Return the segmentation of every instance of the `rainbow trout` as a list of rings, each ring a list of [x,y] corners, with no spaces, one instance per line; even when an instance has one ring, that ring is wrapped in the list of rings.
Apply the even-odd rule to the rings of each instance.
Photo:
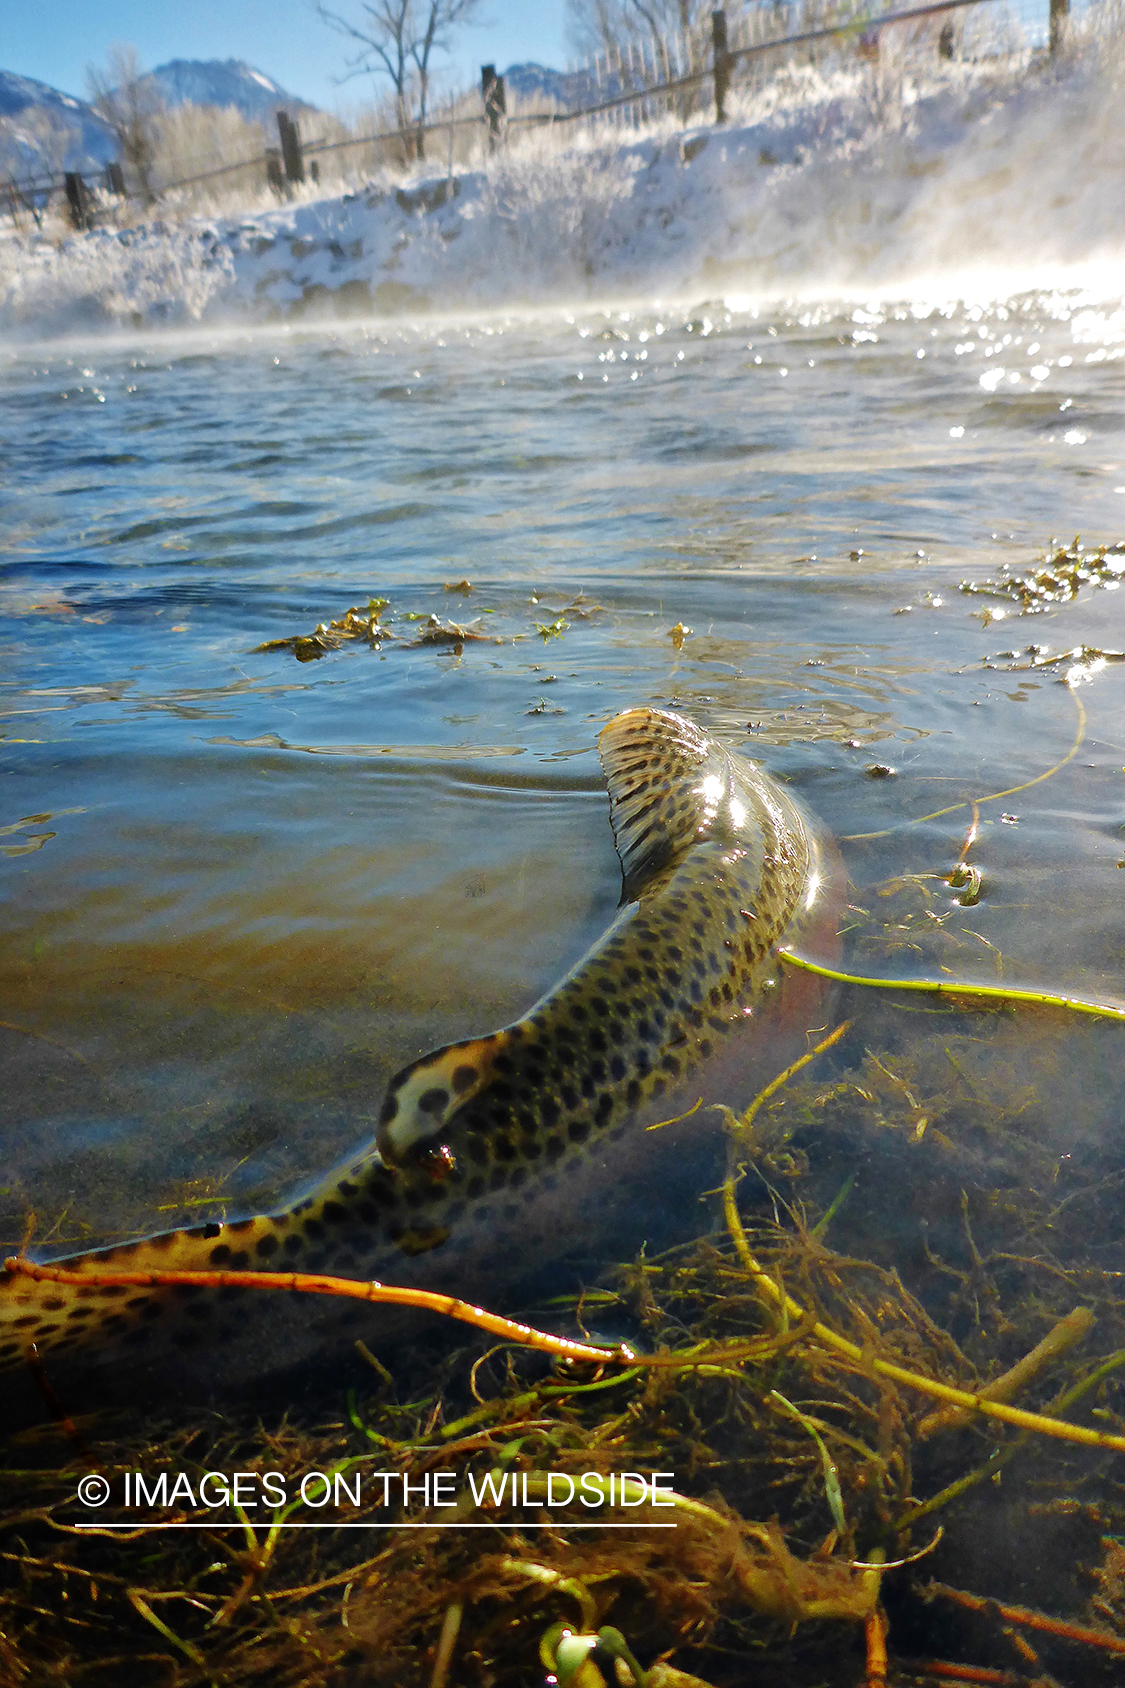
[[[777,947],[834,933],[839,887],[836,859],[794,801],[755,764],[725,749],[681,716],[641,707],[611,719],[598,739],[624,887],[618,916],[583,959],[519,1020],[486,1036],[454,1042],[415,1061],[392,1080],[373,1143],[282,1212],[174,1231],[65,1258],[72,1271],[244,1269],[325,1272],[460,1293],[489,1285],[493,1296],[530,1267],[621,1235],[620,1217],[630,1201],[690,1215],[694,1202],[682,1124],[646,1135],[645,1127],[675,1114],[699,1095],[736,1101],[746,1090],[703,1092],[696,1069],[719,1070],[732,1053],[744,1085],[750,1049],[767,1077],[786,1063],[785,1033],[804,1039],[819,1000],[808,976],[778,975]],[[269,1325],[268,1358],[325,1343],[326,1323],[380,1336],[384,1311],[299,1296],[246,1298],[252,1290],[41,1283],[0,1271],[0,1367],[21,1366],[31,1344],[49,1361],[78,1349],[85,1364],[132,1348],[140,1365],[162,1348],[202,1351],[209,1374],[234,1335]],[[715,1138],[714,1117],[700,1113],[688,1129],[694,1137]],[[285,1304],[283,1332],[269,1302]]]

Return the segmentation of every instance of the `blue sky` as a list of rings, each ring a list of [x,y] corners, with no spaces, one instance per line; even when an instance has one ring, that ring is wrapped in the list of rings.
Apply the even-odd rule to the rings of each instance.
[[[0,0],[0,69],[36,78],[68,93],[84,97],[86,64],[100,62],[113,41],[132,43],[147,68],[174,59],[240,58],[265,72],[291,92],[323,107],[371,103],[373,86],[370,78],[355,79],[339,87],[333,79],[342,73],[346,43],[318,20],[308,0],[125,0]],[[452,68],[461,85],[478,77],[480,63],[495,62],[499,68],[528,59],[561,69],[568,56],[564,0],[482,0],[480,22],[458,31]],[[360,0],[340,0],[335,9],[345,13]]]

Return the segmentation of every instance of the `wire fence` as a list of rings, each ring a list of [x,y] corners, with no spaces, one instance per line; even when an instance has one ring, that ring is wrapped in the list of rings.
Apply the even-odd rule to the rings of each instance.
[[[297,124],[283,110],[277,113],[279,143],[235,159],[197,160],[205,166],[149,182],[147,192],[117,164],[109,165],[101,182],[70,172],[0,184],[0,199],[16,222],[21,208],[40,220],[53,195],[64,194],[72,225],[86,229],[138,199],[148,204],[228,179],[232,187],[269,186],[281,197],[321,178],[321,164],[354,153],[371,162],[410,164],[424,158],[430,138],[440,139],[451,180],[458,137],[494,152],[520,131],[586,124],[638,128],[671,115],[686,124],[707,114],[722,123],[730,94],[793,63],[823,64],[826,51],[840,63],[849,55],[878,64],[885,30],[931,30],[928,49],[944,59],[978,59],[1016,52],[1057,54],[1064,45],[1070,21],[1086,12],[1095,0],[945,0],[875,13],[861,0],[752,0],[733,15],[714,11],[707,34],[681,33],[619,43],[566,73],[566,102],[523,111],[518,97],[508,111],[508,92],[492,66],[483,66],[480,90],[450,96],[439,116],[362,134],[327,135],[302,141]]]

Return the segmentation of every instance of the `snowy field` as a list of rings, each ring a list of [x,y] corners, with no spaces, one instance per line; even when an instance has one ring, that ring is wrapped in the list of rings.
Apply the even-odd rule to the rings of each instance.
[[[76,236],[9,233],[0,240],[0,332],[18,338],[144,324],[461,310],[648,296],[878,294],[926,284],[971,289],[996,269],[1022,268],[1029,288],[1070,273],[1105,293],[1118,293],[1125,246],[1125,128],[1121,123],[1122,35],[1104,28],[1061,65],[1020,55],[972,64],[942,64],[930,50],[917,66],[885,49],[881,67],[783,71],[758,92],[740,94],[733,123],[684,129],[670,120],[642,131],[527,135],[479,167],[448,177],[431,163],[392,179],[358,182],[343,195],[301,198],[212,219],[190,216]]]

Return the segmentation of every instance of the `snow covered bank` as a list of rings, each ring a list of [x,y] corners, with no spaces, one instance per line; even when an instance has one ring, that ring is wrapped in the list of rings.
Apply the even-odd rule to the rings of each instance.
[[[56,243],[11,238],[0,250],[0,328],[9,333],[48,333],[101,324],[236,320],[513,306],[643,295],[892,293],[936,281],[948,290],[985,284],[999,272],[1009,293],[1098,265],[1108,292],[1125,292],[1125,131],[1116,112],[1123,82],[1113,54],[1090,51],[1062,70],[1031,68],[1019,78],[970,66],[935,67],[929,86],[880,84],[862,67],[826,79],[811,70],[776,79],[746,104],[737,124],[685,132],[669,123],[640,135],[533,136],[459,179],[421,178],[401,187],[373,183],[345,196],[300,202],[234,220],[98,232]]]

